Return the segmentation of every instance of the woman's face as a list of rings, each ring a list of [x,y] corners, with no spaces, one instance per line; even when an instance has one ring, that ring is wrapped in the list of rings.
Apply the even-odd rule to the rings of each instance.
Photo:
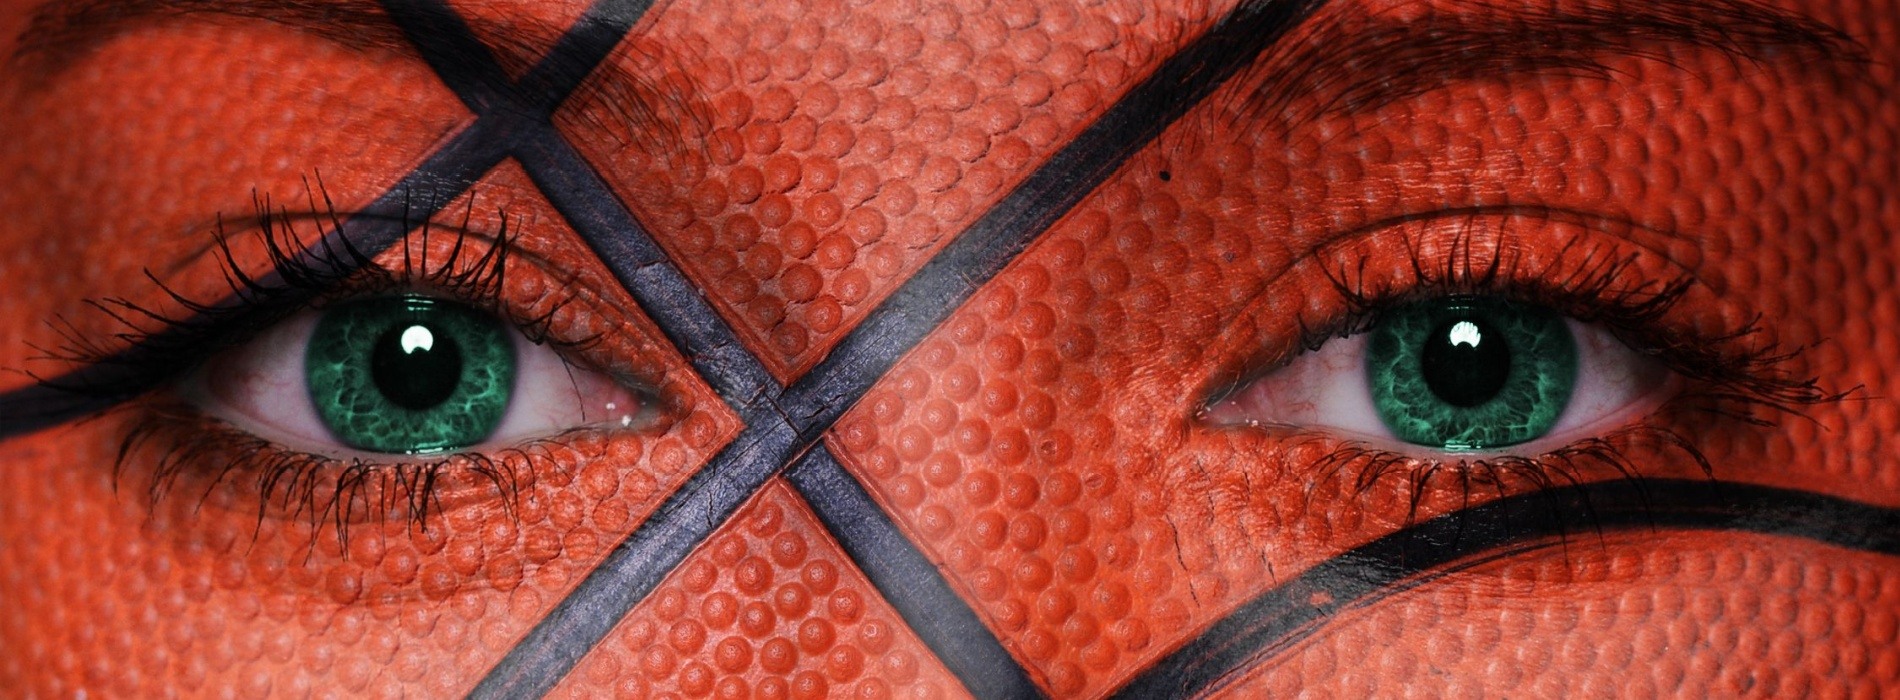
[[[1900,344],[1899,248],[1900,10],[1885,0],[1558,0],[1534,3],[1423,0],[1095,1],[1080,7],[1008,0],[697,1],[17,0],[0,4],[0,324],[0,482],[0,684],[32,697],[277,696],[1157,697],[1183,695],[1869,695],[1900,686]]]

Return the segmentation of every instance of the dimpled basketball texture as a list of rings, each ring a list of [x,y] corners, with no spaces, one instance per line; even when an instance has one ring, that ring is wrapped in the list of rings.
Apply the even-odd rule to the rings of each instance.
[[[1900,13],[1886,0],[1777,1],[1842,28],[1874,54],[1859,78],[1796,51],[1755,64],[1672,44],[1655,60],[1607,56],[1608,77],[1525,73],[1457,82],[1409,99],[1290,124],[1239,118],[1241,83],[1225,88],[1140,151],[881,378],[824,441],[1046,694],[1106,696],[1254,597],[1409,523],[1539,488],[1523,477],[1467,492],[1443,477],[1418,493],[1400,476],[1360,488],[1358,471],[1316,468],[1343,440],[1327,434],[1210,429],[1195,418],[1217,387],[1299,351],[1299,334],[1348,312],[1328,273],[1363,268],[1373,284],[1409,285],[1415,256],[1464,276],[1459,250],[1508,250],[1516,277],[1583,275],[1594,260],[1626,260],[1637,279],[1689,274],[1699,281],[1667,321],[1715,336],[1765,318],[1752,343],[1804,349],[1781,369],[1857,395],[1758,427],[1670,404],[1649,420],[1692,437],[1719,479],[1900,508],[1897,266]],[[116,483],[111,470],[130,412],[0,441],[0,599],[0,684],[29,697],[457,696],[467,691],[663,500],[734,438],[741,424],[511,161],[472,194],[475,230],[495,231],[503,211],[523,237],[504,294],[528,316],[550,312],[564,337],[599,339],[586,358],[631,372],[667,397],[663,419],[645,430],[574,438],[538,457],[509,508],[478,478],[453,475],[426,529],[400,520],[352,523],[349,538],[261,500],[250,481],[199,475],[151,505],[143,497],[157,458],[139,452]],[[655,6],[612,59],[698,93],[674,146],[653,149],[599,96],[569,102],[555,122],[773,375],[795,381],[928,259],[1162,61],[1228,11],[1222,3],[867,2],[677,2]],[[114,38],[41,93],[1,92],[0,128],[29,146],[0,149],[0,366],[36,368],[29,344],[58,345],[45,320],[65,313],[90,334],[113,330],[77,300],[117,295],[162,305],[137,271],[197,243],[211,213],[249,212],[251,188],[298,202],[313,170],[345,208],[375,197],[469,117],[413,56],[360,54],[272,24],[181,19]],[[1900,577],[1893,557],[1792,537],[1664,527],[1597,534],[1579,520],[1566,540],[1382,591],[1257,659],[1213,690],[1231,696],[1875,696],[1900,686]],[[957,697],[967,695],[784,482],[773,479],[695,549],[556,686],[559,697]],[[1648,478],[1704,478],[1682,451],[1638,439],[1625,452]],[[1499,205],[1591,212],[1622,227],[1549,216],[1408,217]],[[214,260],[174,271],[189,290],[217,290]],[[571,24],[581,2],[515,9]],[[1619,478],[1600,464],[1577,475],[1590,483]],[[5,43],[25,6],[0,11]],[[588,298],[559,307],[560,289],[585,289]],[[496,3],[449,3],[493,15]]]
[[[694,85],[704,110],[704,131],[686,135],[704,143],[663,168],[612,120],[570,114],[569,132],[754,352],[781,380],[798,376],[941,247],[1168,55],[1167,47],[1202,28],[1216,15],[1200,4],[1154,7],[1123,1],[1076,6],[1025,1],[927,4],[901,0],[894,2],[749,3],[689,2],[668,5],[633,44]],[[605,112],[613,106],[580,100],[568,109]],[[610,129],[574,129],[574,124],[608,124]]]
[[[927,699],[965,696],[959,684],[914,636],[857,570],[803,502],[784,482],[772,482],[734,517],[727,528],[692,555],[571,672],[555,697],[596,698],[604,687],[623,697],[666,696],[736,698],[796,698],[803,700],[837,697]]]
[[[597,338],[594,354],[640,361],[622,371],[668,398],[658,424],[640,432],[580,438],[547,447],[517,470],[519,494],[503,509],[491,482],[463,470],[444,474],[427,528],[414,527],[400,506],[380,515],[366,507],[341,532],[327,519],[316,520],[278,501],[262,504],[251,474],[241,472],[219,483],[208,474],[185,474],[150,508],[144,497],[155,455],[141,456],[117,483],[110,467],[128,420],[119,415],[0,446],[9,465],[42,459],[55,444],[61,459],[95,465],[95,469],[6,470],[0,479],[10,496],[1,580],[24,607],[0,624],[7,654],[0,675],[31,696],[69,697],[82,689],[96,697],[201,696],[449,696],[462,694],[677,486],[737,433],[736,417],[699,381],[647,320],[626,313],[636,307],[603,270],[578,263],[555,272],[529,263],[510,267],[504,291],[557,337]],[[574,238],[513,163],[504,163],[478,186],[473,221],[452,217],[446,222],[483,231],[500,231],[502,211],[520,236],[515,242],[517,259],[589,260]],[[412,256],[448,260],[455,238],[438,235],[426,246],[412,242]],[[577,283],[606,297],[568,299],[551,291]],[[383,262],[400,266],[399,253],[391,250]]]
[[[1803,371],[1878,394],[1896,357],[1878,330],[1900,319],[1893,300],[1895,139],[1900,109],[1874,85],[1815,83],[1797,68],[1734,66],[1721,56],[1695,52],[1670,58],[1707,81],[1687,79],[1659,62],[1615,61],[1613,81],[1546,77],[1535,93],[1502,81],[1460,85],[1350,119],[1328,119],[1293,133],[1235,133],[1218,97],[1129,164],[914,352],[840,424],[832,443],[1054,695],[1103,693],[1250,597],[1320,561],[1391,531],[1408,514],[1405,482],[1393,479],[1362,495],[1345,479],[1313,481],[1313,445],[1196,429],[1193,400],[1235,349],[1205,342],[1225,332],[1240,347],[1288,343],[1297,318],[1317,327],[1340,309],[1302,292],[1330,285],[1295,257],[1327,236],[1415,210],[1511,201],[1616,213],[1665,230],[1699,231],[1703,241],[1641,239],[1659,251],[1638,259],[1648,270],[1681,264],[1741,303],[1703,309],[1704,323],[1732,327],[1758,313],[1775,320],[1764,332],[1787,347],[1833,338],[1805,356]],[[1822,491],[1889,506],[1900,503],[1900,471],[1878,453],[1900,416],[1885,399],[1825,405],[1772,431],[1691,424],[1721,479]],[[1544,269],[1570,239],[1633,254],[1628,245],[1534,221],[1516,223],[1530,271]],[[1571,588],[1554,587],[1532,611],[1527,633],[1497,639],[1487,653],[1549,645],[1569,630],[1535,624],[1543,605],[1574,610]],[[1368,668],[1350,653],[1318,673],[1353,672],[1396,689],[1435,672],[1428,662]],[[1704,663],[1655,682],[1659,691],[1733,688],[1737,673]],[[1865,37],[1893,37],[1893,14],[1868,7],[1827,17]],[[1529,673],[1473,679],[1487,693],[1540,695],[1549,679]],[[1637,454],[1647,476],[1699,476],[1681,454]],[[1456,629],[1489,625],[1512,610],[1469,597]],[[1891,591],[1873,591],[1829,604],[1872,616],[1894,605]],[[1390,244],[1328,259],[1409,269]],[[1423,500],[1418,518],[1460,507],[1463,492],[1447,486]],[[1817,545],[1788,543],[1784,550],[1818,568],[1837,555]],[[1725,656],[1735,668],[1775,668],[1780,657]],[[1374,625],[1363,634],[1401,651],[1413,642]],[[1445,237],[1422,226],[1385,233],[1429,244]],[[1861,679],[1895,681],[1895,668],[1870,664]],[[1482,241],[1485,223],[1458,220],[1455,227]],[[1890,650],[1892,633],[1876,629],[1871,644]],[[1768,558],[1775,549],[1755,547],[1740,556]],[[1866,565],[1891,573],[1892,562],[1875,557]],[[1473,504],[1502,494],[1474,491]]]

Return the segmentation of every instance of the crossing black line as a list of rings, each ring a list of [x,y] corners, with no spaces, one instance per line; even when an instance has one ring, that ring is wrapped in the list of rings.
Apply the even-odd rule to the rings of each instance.
[[[413,227],[429,219],[505,157],[516,134],[510,124],[479,120],[454,136],[383,195],[346,220],[299,256],[308,259],[314,251],[336,249],[344,239],[359,250],[374,254],[403,239]],[[103,411],[142,394],[146,387],[137,387],[142,357],[153,347],[163,347],[182,331],[161,332],[148,342],[50,380],[0,394],[0,440],[26,434]],[[279,279],[275,271],[260,276],[261,284],[276,287]],[[220,308],[232,308],[240,302],[234,295],[211,305]],[[315,297],[316,291],[294,289],[284,295],[288,301],[299,295]],[[97,387],[136,387],[136,391],[121,393],[100,392]]]
[[[614,553],[497,665],[472,697],[521,697],[546,693],[709,533],[701,520],[674,523],[675,513],[729,515],[783,464],[811,449],[823,432],[908,350],[1134,154],[1318,7],[1318,0],[1249,3],[1166,62],[941,251],[853,330],[811,373],[782,392],[763,379],[758,359],[733,339],[730,331],[606,187],[570,149],[550,141],[519,155],[544,192],[635,293],[668,335],[747,420],[742,442],[796,428],[791,442],[764,441],[761,448],[722,452],[656,515],[644,521]],[[967,669],[1006,661],[1011,668],[974,679],[1027,678],[1027,672],[1009,655],[972,654],[975,647],[948,643],[943,635],[930,636],[932,649],[948,667]],[[900,610],[968,607],[947,588],[899,586],[880,590]],[[747,411],[746,407],[768,405],[782,418],[776,420]],[[833,534],[870,552],[853,532]],[[648,269],[654,289],[635,289]],[[726,490],[696,487],[703,482],[730,485]],[[839,482],[809,481],[814,486]]]
[[[1119,690],[1118,698],[1196,697],[1236,680],[1250,666],[1320,632],[1339,612],[1370,605],[1444,575],[1498,558],[1566,544],[1588,547],[1596,533],[1649,529],[1687,529],[1782,535],[1849,549],[1889,555],[1900,554],[1900,511],[1815,493],[1703,480],[1651,480],[1598,483],[1512,497],[1425,521],[1328,560],[1252,600],[1164,658]]]
[[[803,435],[826,429],[918,342],[1122,165],[1323,5],[1325,0],[1246,1],[1202,35],[1171,56],[938,253],[839,342],[812,370],[787,389],[781,403]]]
[[[550,201],[626,286],[704,378],[744,419],[747,427],[625,541],[476,687],[474,697],[522,697],[546,692],[676,565],[770,477],[799,454],[819,454],[789,474],[828,525],[945,662],[985,697],[1038,695],[1022,667],[984,630],[989,642],[970,642],[958,636],[983,626],[827,451],[810,449],[820,435],[905,353],[1124,163],[1311,13],[1323,0],[1248,2],[1164,63],[950,243],[844,338],[808,375],[782,391],[622,204],[549,122],[549,117],[642,18],[648,3],[597,1],[522,81],[510,81],[459,15],[435,0],[385,0],[390,14],[447,85],[478,115],[474,123],[388,194],[387,201],[420,185],[453,185],[431,201],[451,201],[506,156],[514,156]],[[20,433],[102,408],[103,404],[55,404],[44,418],[0,411],[0,436]],[[399,240],[407,230],[366,229],[351,220],[337,233],[372,255]],[[922,613],[944,604],[968,614],[934,621]]]
[[[1046,696],[944,577],[941,571],[906,537],[857,480],[842,467],[823,444],[806,452],[784,475],[852,559],[910,627],[974,696],[981,698],[1041,698]]]

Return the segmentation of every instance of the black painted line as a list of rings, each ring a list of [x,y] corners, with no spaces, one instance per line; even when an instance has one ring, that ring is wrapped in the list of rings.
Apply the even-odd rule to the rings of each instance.
[[[738,412],[746,428],[644,521],[497,662],[469,694],[468,698],[519,698],[544,696],[613,631],[614,627],[803,447],[772,403],[780,387],[691,282],[679,270],[601,178],[557,131],[547,128],[521,144],[514,155],[550,203],[621,282],[645,312],[694,367],[696,374]]]
[[[698,471],[619,545],[512,648],[466,697],[507,699],[545,696],[591,651],[672,571],[755,494],[795,450],[795,435],[783,422],[750,427]]]
[[[382,0],[385,11],[437,76],[475,115],[488,115],[498,107],[517,102],[514,87],[488,47],[478,39],[464,20],[440,0]]]
[[[613,51],[645,16],[653,0],[600,0],[589,6],[558,41],[543,60],[516,84],[516,88],[546,106],[544,111],[550,114],[573,93],[593,70],[606,61]]]
[[[721,317],[677,268],[600,176],[551,124],[551,113],[601,64],[651,7],[651,0],[602,0],[591,5],[520,83],[510,83],[493,56],[458,15],[435,0],[384,0],[387,8],[446,84],[487,119],[508,119],[519,130],[512,153],[541,193],[590,247],[722,398],[745,414],[778,387],[754,356],[744,349]]]
[[[650,8],[651,0],[604,0],[588,7],[542,59],[518,81],[511,81],[488,46],[481,42],[463,18],[438,0],[384,0],[384,8],[440,79],[476,114],[510,113],[510,117],[544,121],[601,65]]]
[[[891,368],[897,359],[945,321],[951,313],[1132,157],[1315,11],[1325,0],[1264,0],[1246,3],[1161,65],[944,248],[843,338],[813,369],[789,388],[781,404],[805,436],[825,430]]]
[[[751,409],[766,411],[755,418],[779,421],[783,419],[761,404],[778,393],[778,384],[741,342],[700,291],[675,265],[601,178],[561,135],[551,129],[538,132],[515,151],[515,156],[549,202],[590,247],[707,382],[752,423]]]
[[[1900,509],[1885,508],[1816,493],[1728,483],[1688,480],[1601,483],[1518,496],[1441,516],[1381,538],[1318,565],[1273,590],[1256,597],[1148,669],[1117,692],[1119,698],[1177,698],[1203,695],[1235,680],[1258,663],[1319,632],[1341,611],[1367,606],[1448,572],[1443,567],[1487,561],[1525,551],[1566,545],[1596,546],[1595,534],[1648,529],[1692,529],[1787,536],[1877,554],[1900,555]]]
[[[851,558],[909,626],[976,698],[1044,698],[1045,694],[964,599],[953,590],[939,568],[925,556],[851,474],[845,470],[822,444],[808,451],[784,474]]]
[[[693,366],[696,374],[739,414],[745,428],[649,516],[494,665],[470,692],[468,698],[538,698],[549,692],[691,553],[749,499],[799,448],[795,434],[771,404],[779,388],[760,362],[739,343],[728,325],[678,269],[600,177],[556,130],[543,128],[512,153],[548,201],[618,279],[643,310]]]
[[[772,405],[781,388],[697,289],[680,271],[599,174],[550,123],[525,136],[512,153],[545,198],[604,263],[708,385],[739,414],[746,428],[674,492],[492,667],[469,693],[470,698],[536,698],[549,692],[649,594],[800,449],[794,433]],[[567,56],[577,52],[596,62],[606,58],[647,9],[647,2],[597,2],[523,83],[525,89],[545,88],[563,96],[577,87],[590,70],[571,69]]]
[[[488,122],[479,120],[457,134],[389,190],[298,255],[302,260],[329,259],[322,250],[343,250],[343,240],[371,257],[403,239],[411,229],[432,217],[504,158],[515,135]],[[138,359],[149,344],[161,346],[178,331],[161,332],[149,343],[132,346],[107,358],[42,383],[27,386],[0,395],[0,440],[31,433],[100,412],[137,396],[87,392],[86,387],[114,387],[135,384]],[[212,304],[220,308],[230,308],[240,303],[235,294]],[[259,277],[262,284],[273,285],[282,280],[274,270]],[[314,298],[316,291],[298,292]]]
[[[1322,0],[1265,1],[1245,6],[1169,60],[946,247],[841,342],[810,374],[782,394],[730,331],[626,211],[601,183],[597,174],[556,134],[517,155],[546,195],[642,302],[655,301],[656,322],[747,420],[741,443],[796,428],[798,433],[766,449],[724,450],[647,520],[513,649],[472,692],[470,697],[522,697],[545,694],[718,525],[700,517],[726,518],[791,457],[803,452],[905,352],[1131,156],[1310,13]],[[922,610],[933,602],[886,588],[881,593],[894,604]],[[1006,653],[993,661],[1025,679],[1028,672]],[[789,418],[790,424],[747,410],[751,406],[770,406]],[[964,602],[945,586],[937,604],[963,606]],[[709,482],[729,485],[725,491],[698,486]],[[932,650],[959,658],[955,646]],[[649,292],[639,288],[648,282],[662,286]],[[682,513],[695,518],[675,523]]]

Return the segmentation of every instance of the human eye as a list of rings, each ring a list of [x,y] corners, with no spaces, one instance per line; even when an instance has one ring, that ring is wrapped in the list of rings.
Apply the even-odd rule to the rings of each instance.
[[[1579,322],[1547,307],[1523,304],[1498,296],[1450,295],[1411,302],[1379,312],[1365,331],[1329,341],[1211,405],[1206,419],[1224,425],[1306,425],[1333,429],[1378,443],[1452,452],[1520,451],[1617,426],[1663,401],[1681,382],[1659,360],[1631,349],[1600,324]]]
[[[596,319],[610,314],[581,284],[556,279],[515,250],[520,234],[508,230],[505,212],[496,231],[423,222],[408,238],[378,256],[319,241],[323,232],[298,231],[300,215],[264,209],[253,231],[215,235],[220,303],[196,302],[206,284],[190,295],[157,281],[165,296],[194,313],[180,318],[121,298],[97,302],[134,327],[117,335],[140,353],[115,355],[77,338],[74,361],[125,364],[115,384],[63,388],[136,398],[109,413],[127,420],[114,478],[135,484],[152,499],[218,497],[256,511],[260,529],[271,519],[303,518],[305,526],[331,525],[339,542],[364,518],[424,524],[447,503],[487,502],[509,510],[525,485],[574,470],[582,458],[572,444],[586,437],[665,432],[682,412],[662,372],[637,357],[605,349]]]
[[[184,386],[185,397],[205,412],[279,444],[315,453],[378,455],[431,455],[514,443],[591,425],[632,426],[652,413],[652,400],[594,370],[575,366],[546,343],[535,343],[494,313],[448,298],[412,292],[352,299],[300,313],[272,327],[261,336],[208,361]]]
[[[1800,349],[1781,348],[1745,310],[1719,303],[1707,284],[1650,250],[1597,232],[1549,223],[1549,212],[1480,223],[1452,218],[1315,253],[1320,272],[1294,273],[1296,283],[1319,291],[1285,328],[1269,335],[1280,342],[1209,393],[1199,421],[1215,429],[1256,431],[1330,447],[1310,468],[1343,474],[1361,490],[1389,476],[1410,481],[1413,499],[1425,497],[1433,474],[1451,474],[1468,491],[1476,484],[1535,490],[1602,478],[1640,478],[1685,465],[1705,477],[1717,476],[1698,446],[1713,421],[1737,419],[1744,425],[1766,425],[1840,397],[1799,372]],[[1670,450],[1687,459],[1657,459]]]

